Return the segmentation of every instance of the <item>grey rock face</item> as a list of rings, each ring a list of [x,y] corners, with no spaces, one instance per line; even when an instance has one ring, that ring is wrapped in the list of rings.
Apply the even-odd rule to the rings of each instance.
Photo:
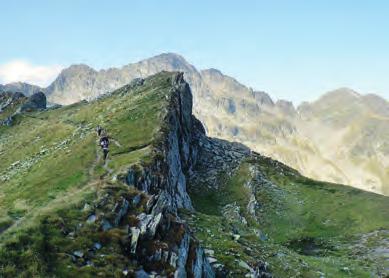
[[[197,248],[196,251],[196,259],[192,269],[193,275],[195,278],[208,277],[215,277],[214,271],[213,270],[209,262],[206,257],[203,249],[201,248]]]
[[[140,235],[146,238],[152,239],[155,235],[158,227],[161,222],[162,218],[162,213],[158,213],[157,215],[152,215],[154,214],[146,215],[144,212],[137,217],[139,221],[138,228],[139,226],[140,231]]]
[[[190,240],[189,235],[185,234],[183,238],[179,247],[178,254],[177,264],[177,268],[174,277],[177,278],[183,278],[187,277],[187,275],[186,268],[185,268],[188,256]]]
[[[166,120],[169,126],[169,129],[164,136],[165,140],[162,144],[160,152],[165,155],[152,165],[143,169],[141,174],[134,169],[130,169],[126,179],[127,184],[136,186],[139,189],[151,194],[158,194],[158,203],[165,203],[154,207],[164,207],[169,210],[175,211],[179,208],[193,209],[191,202],[186,190],[187,178],[188,173],[194,165],[196,160],[197,146],[194,141],[196,132],[204,132],[204,128],[199,128],[199,123],[195,121],[192,112],[192,96],[189,86],[184,80],[182,74],[177,74],[172,85],[173,89],[171,103]],[[162,179],[160,173],[164,174]]]
[[[203,133],[198,133],[195,138],[199,143],[199,149],[197,163],[190,176],[190,183],[194,184],[205,183],[210,188],[217,188],[218,184],[218,175],[222,173],[232,173],[240,164],[242,160],[250,155],[250,150],[242,144],[229,142],[219,139],[206,137]]]
[[[123,217],[127,214],[129,207],[129,203],[126,199],[122,199],[122,202],[116,206],[115,206],[114,210],[116,213],[115,221],[114,222],[115,226],[118,226]]]
[[[135,226],[128,226],[130,242],[128,249],[131,256],[141,261],[154,262],[167,262],[176,269],[174,277],[185,277],[192,275],[196,277],[214,277],[214,272],[197,241],[191,234],[188,226],[179,219],[178,208],[193,209],[187,190],[187,183],[190,174],[197,163],[199,150],[198,138],[205,137],[204,129],[201,124],[192,114],[192,96],[189,86],[183,79],[183,75],[178,73],[172,79],[172,84],[170,104],[164,122],[166,128],[161,136],[163,140],[155,146],[156,158],[152,164],[140,168],[130,168],[124,180],[129,186],[134,186],[145,193],[136,195],[128,200],[122,197],[115,201],[111,210],[113,214],[107,219],[102,220],[102,230],[107,230],[121,225],[121,220],[130,214],[130,207],[139,205],[143,194],[147,197],[146,210],[136,216]],[[145,247],[151,242],[159,242],[162,238],[175,238],[173,242],[169,242],[168,247],[162,247],[148,253]],[[190,250],[196,250],[195,255],[189,257]],[[143,81],[136,85],[142,87]]]
[[[130,234],[131,232],[131,239],[130,252],[133,254],[137,253],[136,252],[137,244],[139,239],[140,233],[140,229],[139,229],[135,227],[131,227]]]

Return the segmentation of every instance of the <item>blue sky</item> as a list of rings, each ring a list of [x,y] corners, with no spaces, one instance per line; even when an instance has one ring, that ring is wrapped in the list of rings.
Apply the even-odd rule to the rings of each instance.
[[[86,63],[98,69],[113,66],[119,66],[165,52],[177,52],[198,68],[215,67],[253,88],[266,91],[274,97],[292,100],[296,103],[305,100],[312,100],[327,91],[340,87],[350,87],[362,93],[375,93],[389,99],[389,1],[328,0],[252,1],[199,1],[154,0],[124,1],[75,0],[59,1],[15,1],[2,1],[0,8],[0,28],[1,32],[0,55],[0,83],[16,78],[32,80],[42,84],[50,81],[60,68],[75,63]],[[18,75],[18,68],[23,68],[24,75]]]

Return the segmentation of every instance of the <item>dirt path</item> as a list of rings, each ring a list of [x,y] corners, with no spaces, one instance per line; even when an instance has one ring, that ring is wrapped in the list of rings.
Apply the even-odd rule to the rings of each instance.
[[[88,171],[89,177],[92,178],[94,176],[96,167],[98,164],[101,158],[100,152],[99,151],[97,147],[95,147],[95,160],[89,168]]]
[[[95,151],[96,152],[95,156],[95,160],[89,168],[88,172],[91,179],[92,178],[95,176],[95,170],[98,165],[102,160],[102,154],[98,144],[99,142],[97,138],[96,142],[96,146]],[[102,164],[102,168],[107,172],[100,176],[100,179],[103,178],[108,175],[112,174],[114,170],[113,169],[109,167],[109,162],[111,161],[109,153],[108,156],[103,165]],[[111,139],[112,142],[119,147],[121,147],[121,145],[117,140]]]
[[[109,168],[108,163],[111,161],[108,157],[103,165],[103,168],[109,173],[104,174],[104,176],[107,174],[111,174],[113,173],[113,169]]]
[[[112,160],[108,159],[104,162],[103,167],[106,172],[100,178],[96,177],[95,178],[96,168],[102,160],[102,154],[98,144],[99,140],[97,138],[95,148],[95,159],[88,169],[89,182],[83,186],[79,188],[73,188],[66,192],[60,197],[56,198],[49,203],[48,203],[46,207],[38,208],[35,210],[28,213],[15,221],[1,233],[2,236],[7,233],[22,225],[29,226],[37,216],[44,214],[48,214],[51,208],[55,207],[64,206],[67,204],[74,202],[79,199],[82,194],[93,188],[95,189],[99,187],[106,176],[113,173],[113,169],[109,168],[108,163]],[[120,143],[116,140],[112,140],[117,146],[121,147]]]

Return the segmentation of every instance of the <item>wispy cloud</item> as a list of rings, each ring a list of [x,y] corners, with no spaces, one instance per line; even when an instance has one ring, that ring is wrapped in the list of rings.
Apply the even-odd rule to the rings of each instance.
[[[21,60],[14,60],[4,64],[0,64],[0,84],[5,84],[18,81],[25,82],[44,87],[50,84],[56,77],[63,68],[63,66],[57,65],[34,65],[27,61]]]

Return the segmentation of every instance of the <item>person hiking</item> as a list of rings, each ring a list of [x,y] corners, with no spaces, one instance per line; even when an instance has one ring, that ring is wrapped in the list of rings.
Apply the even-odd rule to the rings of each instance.
[[[103,129],[99,124],[96,128],[97,135],[100,136],[103,130]]]
[[[100,145],[103,151],[103,157],[104,161],[106,160],[108,155],[109,149],[109,140],[108,135],[107,135],[104,133],[103,132],[100,138]]]

